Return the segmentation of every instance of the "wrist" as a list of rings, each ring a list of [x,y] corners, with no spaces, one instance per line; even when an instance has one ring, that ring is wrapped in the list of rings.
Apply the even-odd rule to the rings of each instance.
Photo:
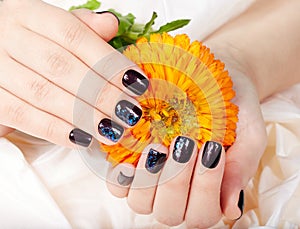
[[[264,96],[260,89],[260,84],[259,79],[255,77],[256,75],[252,67],[251,63],[243,51],[235,46],[233,42],[229,42],[225,40],[220,41],[216,39],[208,39],[205,43],[206,46],[210,48],[211,52],[214,54],[216,58],[222,61],[225,65],[225,69],[228,70],[229,74],[231,77],[234,85],[239,85],[236,87],[241,88],[240,82],[243,82],[243,88],[246,80],[247,82],[247,88],[257,95],[257,96],[261,101],[264,97]],[[238,97],[241,92],[236,91]]]

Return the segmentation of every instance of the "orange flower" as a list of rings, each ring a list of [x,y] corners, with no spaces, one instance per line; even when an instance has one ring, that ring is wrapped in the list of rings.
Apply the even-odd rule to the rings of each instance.
[[[135,45],[128,46],[123,53],[127,57],[138,65],[144,72],[148,76],[150,83],[149,87],[145,94],[136,98],[140,104],[143,110],[143,115],[140,121],[132,128],[126,130],[120,142],[113,146],[101,145],[102,150],[108,153],[108,160],[114,164],[125,162],[136,165],[143,149],[150,143],[161,143],[168,147],[173,139],[179,135],[184,135],[194,139],[200,148],[203,143],[209,140],[221,142],[225,147],[233,144],[236,136],[235,130],[237,121],[238,107],[231,102],[235,94],[232,88],[232,82],[227,71],[224,70],[224,64],[218,60],[214,60],[214,56],[201,42],[195,41],[191,43],[188,35],[178,35],[173,37],[166,33],[151,35],[149,41],[145,38],[140,39]]]

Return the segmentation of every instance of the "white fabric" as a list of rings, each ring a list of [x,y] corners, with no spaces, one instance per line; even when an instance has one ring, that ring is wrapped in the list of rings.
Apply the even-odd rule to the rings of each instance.
[[[5,138],[0,139],[0,222],[1,228],[148,228],[164,228],[153,220],[151,216],[136,215],[127,207],[126,200],[113,197],[106,189],[105,182],[91,172],[84,163],[77,152],[57,146],[52,145],[44,141],[16,132]],[[250,182],[246,191],[246,204],[245,213],[241,219],[234,224],[233,228],[297,228],[300,224],[300,188],[299,184],[300,172],[300,85],[296,85],[284,92],[276,95],[271,98],[262,105],[262,109],[267,126],[269,136],[267,149],[261,161],[260,167],[254,179]],[[166,0],[162,1],[144,0],[129,0],[125,1],[115,0],[104,0],[101,9],[113,8],[124,13],[132,12],[136,15],[138,21],[144,22],[151,17],[152,11],[156,11],[159,15],[156,25],[178,18],[192,18],[191,24],[177,33],[187,32],[193,39],[202,39],[223,23],[244,10],[253,0]],[[47,2],[66,9],[71,5],[85,2],[85,0],[48,0]],[[227,228],[222,221],[217,226]],[[176,228],[184,228],[183,224]]]

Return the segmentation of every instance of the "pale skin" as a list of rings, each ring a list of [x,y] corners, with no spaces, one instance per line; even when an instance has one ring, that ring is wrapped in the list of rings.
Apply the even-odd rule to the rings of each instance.
[[[147,174],[144,168],[145,154],[141,157],[137,170],[130,166],[126,167],[126,174],[135,174],[132,186],[116,186],[108,182],[108,188],[116,196],[127,197],[129,206],[138,213],[149,214],[153,212],[156,219],[162,223],[172,226],[186,221],[188,227],[206,228],[218,222],[223,215],[232,220],[241,217],[241,211],[237,204],[240,191],[244,189],[256,170],[266,144],[266,133],[259,105],[261,100],[300,81],[300,68],[298,64],[300,57],[300,33],[298,28],[300,23],[300,2],[296,0],[274,0],[270,6],[267,1],[260,0],[244,14],[228,23],[209,37],[204,42],[226,65],[234,82],[237,95],[234,101],[240,108],[236,143],[225,153],[222,149],[220,160],[216,168],[203,170],[201,159],[203,148],[198,153],[195,148],[189,161],[184,165],[179,165],[169,156],[162,170],[158,173],[151,176],[151,187],[142,189],[134,188]],[[111,39],[117,31],[117,21],[112,14],[96,15],[86,11],[77,11],[72,14],[33,0],[38,9],[34,9],[23,1],[12,0],[0,2],[0,17],[12,20],[0,20],[0,26],[4,35],[0,39],[1,81],[0,85],[2,101],[7,101],[1,108],[3,115],[7,113],[6,107],[25,107],[25,112],[32,112],[34,118],[30,124],[22,122],[22,115],[18,118],[12,118],[1,115],[2,133],[9,131],[5,126],[13,127],[63,146],[73,147],[68,138],[69,132],[74,128],[70,119],[72,108],[46,106],[47,102],[59,96],[49,94],[42,100],[46,103],[39,103],[31,90],[22,95],[5,81],[7,75],[14,76],[26,75],[29,81],[40,77],[54,82],[57,76],[49,74],[49,62],[43,62],[51,47],[67,57],[68,62],[76,66],[76,72],[65,73],[65,78],[79,82],[81,77],[102,57],[113,51],[105,42]],[[61,31],[68,31],[79,24],[83,27],[85,43],[77,37],[78,33],[71,37],[73,42],[65,42],[66,38]],[[37,117],[46,124],[48,120],[54,120],[60,128],[52,128],[51,135],[34,122]],[[68,90],[76,90],[76,86],[67,88],[63,77],[57,84],[63,89],[59,100],[68,101],[67,97],[72,98]],[[22,50],[16,45],[25,41],[33,47],[39,46],[41,51],[31,52]],[[181,173],[167,182],[163,179],[169,171],[176,171],[182,167]],[[159,145],[151,146],[168,155],[172,155],[173,143],[169,150]],[[121,75],[114,80],[116,90],[124,89],[120,83]],[[34,18],[23,14],[24,10],[33,11],[27,15],[35,15],[42,23],[38,23]],[[115,177],[113,168],[108,180],[114,182]],[[99,119],[103,116],[99,105],[97,110]],[[107,141],[100,136],[93,136],[100,141]],[[24,28],[28,28],[35,34],[25,32]],[[39,60],[39,65],[35,65],[35,60]],[[46,36],[48,41],[41,41]],[[18,39],[21,35],[24,40]],[[50,25],[45,29],[45,24]]]
[[[94,65],[100,60],[111,55],[117,56],[118,52],[105,42],[116,34],[118,27],[118,20],[112,13],[96,14],[85,11],[77,11],[70,13],[37,0],[25,1],[12,0],[0,2],[1,19],[0,26],[1,30],[0,47],[1,73],[0,92],[2,100],[7,102],[1,104],[0,111],[2,117],[0,124],[8,127],[17,129],[37,137],[42,138],[59,145],[74,148],[75,144],[69,140],[70,132],[77,126],[73,122],[76,115],[74,108],[75,103],[79,104],[84,110],[91,110],[93,114],[93,120],[82,120],[86,123],[92,123],[92,128],[87,125],[83,125],[79,128],[91,134],[95,139],[106,144],[114,144],[114,142],[98,133],[97,126],[101,120],[112,117],[114,108],[121,97],[139,106],[137,102],[130,96],[136,95],[122,85],[122,75],[129,69],[140,71],[137,66],[131,65],[125,66],[115,75],[105,78],[103,72],[108,68],[93,69]],[[99,82],[102,92],[109,91],[113,96],[108,100],[99,99],[95,102],[77,95],[79,89],[84,78],[88,74]],[[125,122],[118,122],[124,128],[129,127]],[[120,55],[118,62],[126,59]],[[2,128],[2,134],[10,130]],[[93,88],[85,88],[89,92]],[[84,22],[89,21],[89,26]],[[82,118],[86,117],[81,113]]]
[[[264,123],[259,105],[263,99],[296,83],[300,82],[300,68],[298,62],[300,58],[300,33],[299,29],[300,21],[300,2],[296,0],[292,1],[277,0],[271,2],[262,0],[256,2],[247,12],[226,24],[217,31],[205,39],[204,43],[224,62],[232,77],[237,95],[234,101],[240,108],[236,142],[228,150],[225,157],[224,151],[217,167],[202,174],[198,174],[201,164],[202,148],[196,160],[195,156],[187,163],[195,165],[194,173],[189,171],[184,179],[180,176],[176,177],[173,181],[158,185],[156,189],[130,189],[109,187],[116,196],[128,196],[128,204],[134,210],[140,213],[147,214],[153,212],[157,220],[168,225],[177,225],[185,220],[189,228],[206,228],[212,226],[220,220],[223,215],[229,219],[235,220],[241,216],[241,211],[238,207],[239,194],[246,186],[255,173],[260,159],[265,148],[267,139]],[[137,169],[136,177],[142,172]],[[172,146],[167,154],[172,154]],[[193,181],[188,177],[193,174]],[[165,166],[173,166],[167,162]],[[169,156],[168,161],[172,161]]]

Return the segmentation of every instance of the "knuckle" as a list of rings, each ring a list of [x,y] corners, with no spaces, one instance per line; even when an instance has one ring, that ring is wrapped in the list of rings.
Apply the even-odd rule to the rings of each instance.
[[[84,27],[81,23],[75,22],[76,23],[72,22],[74,23],[70,23],[66,28],[64,32],[64,40],[65,44],[73,49],[73,50],[77,48],[83,39],[85,33],[84,28]]]
[[[53,120],[51,120],[46,127],[45,134],[46,139],[53,139],[55,136],[57,132],[57,121]]]
[[[49,72],[51,76],[58,77],[65,75],[69,73],[71,68],[71,64],[69,61],[67,56],[60,51],[55,51],[48,55],[47,62],[49,68]]]
[[[24,122],[26,112],[24,106],[21,105],[17,106],[11,104],[7,106],[4,112],[8,115],[7,116],[12,122],[20,124],[20,123]]]
[[[48,97],[51,90],[50,91],[50,86],[49,81],[45,80],[44,81],[38,80],[34,80],[30,85],[30,89],[33,93],[34,97],[37,101],[44,101]]]

